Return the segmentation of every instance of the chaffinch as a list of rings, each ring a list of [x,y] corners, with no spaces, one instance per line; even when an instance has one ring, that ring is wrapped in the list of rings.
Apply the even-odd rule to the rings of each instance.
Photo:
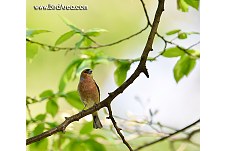
[[[78,91],[81,99],[85,106],[85,108],[87,107],[89,108],[96,104],[100,102],[100,91],[98,86],[94,80],[92,74],[92,70],[90,69],[86,69],[84,70],[83,70],[80,76],[80,80],[78,86]],[[92,112],[93,120],[93,127],[97,129],[98,128],[102,128],[102,125],[99,119],[98,114],[99,113],[95,112],[93,114]]]

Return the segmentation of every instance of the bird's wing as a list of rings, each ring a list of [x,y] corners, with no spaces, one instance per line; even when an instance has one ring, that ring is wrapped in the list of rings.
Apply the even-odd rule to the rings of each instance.
[[[98,90],[99,96],[99,103],[100,101],[100,90],[96,82],[94,81],[96,86]]]

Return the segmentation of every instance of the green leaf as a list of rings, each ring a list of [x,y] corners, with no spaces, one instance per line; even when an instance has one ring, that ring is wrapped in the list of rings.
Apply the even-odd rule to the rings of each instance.
[[[46,122],[46,123],[50,128],[50,129],[54,128],[58,126],[58,123],[54,122]]]
[[[47,101],[46,108],[46,112],[52,115],[53,118],[56,114],[57,114],[59,106],[58,108],[58,105],[55,100],[51,99]]]
[[[186,0],[177,0],[177,4],[178,10],[181,10],[183,12],[188,12],[188,4],[184,1]]]
[[[98,55],[99,56],[103,53],[101,51],[89,50],[83,50],[82,53],[90,58],[96,57]]]
[[[82,30],[81,30],[73,25],[71,24],[69,24],[67,25],[77,33],[83,34]]]
[[[198,32],[187,32],[187,35],[196,34],[201,34]]]
[[[107,30],[99,28],[92,28],[94,29],[89,29],[85,34],[88,36],[93,36],[94,37],[99,36],[101,32],[106,32]]]
[[[79,95],[77,91],[72,91],[67,93],[66,92],[65,97],[66,101],[71,105],[76,108],[81,110],[82,108],[83,110],[84,106],[80,99]]]
[[[181,39],[186,39],[187,38],[187,34],[185,33],[178,33],[178,38]]]
[[[84,37],[83,44],[83,45],[87,47],[91,46],[92,42],[88,37]]]
[[[199,8],[199,0],[184,0],[187,4],[194,8],[198,10]]]
[[[44,128],[44,123],[41,123],[37,125],[33,131],[33,135],[36,136],[42,133],[43,132],[45,127]]]
[[[92,58],[91,67],[93,69],[94,69],[96,65],[101,64],[108,63],[108,59],[106,58],[98,57],[94,57],[96,58]]]
[[[185,54],[186,55],[181,56],[181,57],[177,62],[175,66],[173,72],[174,70],[174,77],[177,83],[181,80],[183,76],[188,76],[190,72],[194,69],[196,62],[196,60]]]
[[[77,68],[78,64],[79,66],[83,60],[84,59],[76,59],[72,61],[66,69],[63,74],[60,80],[59,85],[59,92],[63,92],[63,89],[64,91],[66,85],[73,77],[73,73]]]
[[[172,35],[177,33],[181,31],[180,29],[174,29],[176,30],[172,30],[166,33],[166,35]]]
[[[69,20],[61,16],[60,17],[64,23],[72,29],[77,33],[82,33],[82,31],[78,28],[73,25]]]
[[[76,41],[75,48],[78,49],[79,49],[84,41],[85,39],[85,37],[82,37],[77,43]]]
[[[64,135],[62,134],[58,134],[58,135],[57,139],[53,139],[52,141],[53,141],[51,145],[52,145],[51,148],[52,148],[51,151],[65,151],[67,150],[62,150],[62,145],[63,147],[62,143],[63,145],[66,141],[67,140],[69,139]]]
[[[85,141],[85,143],[88,147],[89,149],[89,151],[106,151],[105,146],[102,144],[101,144],[98,142],[92,139],[89,139]]]
[[[37,121],[44,121],[46,117],[46,114],[40,114],[36,116],[35,119]]]
[[[29,144],[29,149],[32,151],[47,151],[48,149],[48,139],[44,139],[42,140],[41,140],[37,142],[33,143],[30,145]]]
[[[114,73],[114,78],[117,85],[120,86],[125,80],[127,76],[127,73],[130,68],[131,64],[129,61],[117,61],[116,63],[117,67]]]
[[[73,30],[70,31],[65,33],[59,37],[55,43],[55,47],[57,45],[59,45],[72,37],[76,32]]]
[[[105,140],[106,140],[108,139],[104,136],[99,134],[91,134],[88,136],[92,139],[101,138]]]
[[[53,96],[54,94],[52,90],[46,90],[42,92],[39,96],[39,97],[43,99]]]
[[[89,134],[93,129],[93,122],[87,122],[87,124],[86,122],[80,130],[80,134]]]
[[[37,30],[27,29],[26,32],[26,37],[33,37],[33,36],[38,34],[50,32],[49,30]]]
[[[33,122],[30,120],[26,120],[26,126],[27,126],[31,123]]]
[[[91,151],[87,149],[86,144],[80,140],[73,140],[71,141],[65,146],[63,150],[66,151]]]
[[[89,59],[85,59],[80,63],[82,64],[79,64],[77,68],[76,75],[74,76],[78,76],[82,71],[83,70],[87,68],[90,68],[91,66],[91,59],[87,58]]]
[[[187,51],[187,52],[194,56],[198,57],[199,59],[200,57],[200,52],[196,50],[190,50],[192,49],[188,50]]]
[[[163,56],[168,58],[177,57],[181,56],[185,54],[182,50],[177,47],[172,47],[167,49],[166,49],[164,53],[162,54]]]
[[[26,58],[30,61],[37,55],[39,46],[38,45],[33,43],[27,42],[26,45]]]

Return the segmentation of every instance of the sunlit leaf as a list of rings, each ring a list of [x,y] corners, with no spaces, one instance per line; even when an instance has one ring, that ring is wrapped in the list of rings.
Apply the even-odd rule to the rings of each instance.
[[[187,32],[188,35],[194,34],[198,35],[196,34],[201,34],[198,32]]]
[[[56,122],[46,122],[46,123],[50,128],[54,128],[58,126],[58,123]]]
[[[178,33],[178,38],[181,39],[186,39],[187,38],[187,34],[185,33]]]
[[[52,90],[46,90],[42,92],[39,96],[39,97],[43,99],[46,98],[53,96],[54,94]]]
[[[72,25],[68,24],[68,26],[72,29],[77,33],[78,33],[82,34],[83,32],[78,28],[71,24]]]
[[[88,122],[84,124],[83,125],[83,126],[80,130],[80,134],[86,134],[90,133],[93,129],[93,122]]]
[[[44,121],[46,117],[46,114],[40,114],[36,116],[35,119],[37,121]]]
[[[59,45],[72,37],[75,33],[75,31],[73,30],[70,31],[65,33],[59,37],[55,43],[55,45]]]
[[[45,126],[44,128],[44,123],[41,123],[37,125],[33,131],[34,136],[41,134],[44,130]]]
[[[37,55],[38,51],[39,45],[33,43],[27,42],[26,45],[26,58],[30,61]]]
[[[89,29],[85,34],[88,36],[94,36],[95,37],[100,35],[102,31],[103,32],[106,32],[107,30],[99,28],[92,28],[94,29]]]
[[[75,48],[78,49],[80,48],[85,39],[85,37],[82,37],[79,41],[75,43]]]
[[[166,33],[166,35],[172,35],[177,33],[181,31],[180,29],[174,29],[176,30],[172,30]]]
[[[187,52],[194,56],[198,57],[199,59],[200,57],[200,52],[199,51],[190,49],[191,50],[187,50]]]
[[[59,106],[58,108],[58,105],[55,100],[51,99],[47,101],[46,106],[46,112],[52,115],[52,117],[53,117],[57,114]]]
[[[79,95],[77,91],[73,91],[66,93],[65,98],[68,103],[74,107],[81,110],[82,108],[83,110],[84,106],[80,99]]]
[[[30,120],[26,120],[26,126],[27,126],[31,123],[33,122]]]
[[[58,139],[53,139],[53,143],[51,144],[53,148],[52,147],[52,151],[62,151],[60,150],[65,151],[67,150],[62,150],[62,145],[63,147],[62,143],[63,145],[66,141],[67,140],[68,140],[67,136],[66,138],[65,135],[61,134],[59,134],[57,138]]]
[[[31,29],[27,29],[26,32],[26,37],[33,37],[33,36],[38,34],[50,32],[49,30],[37,30]]]
[[[92,139],[89,139],[83,142],[88,146],[90,150],[88,151],[106,151],[106,149],[104,145]]]
[[[130,68],[131,63],[128,61],[117,61],[116,63],[117,67],[114,73],[114,78],[117,85],[120,86],[125,80],[127,76],[127,73]]]
[[[187,4],[194,8],[198,10],[199,8],[199,1],[201,0],[184,0]]]
[[[82,64],[80,63],[84,60],[82,59],[76,59],[72,61],[66,69],[63,74],[60,80],[59,85],[59,92],[62,92],[65,88],[66,84],[73,78],[73,73],[76,69],[79,64]]]
[[[39,141],[31,144],[32,145],[29,145],[30,150],[33,151],[44,151],[48,150],[48,139],[43,139]]]
[[[91,67],[93,69],[94,69],[96,65],[101,64],[103,64],[108,63],[108,59],[107,58],[99,57],[94,57],[96,58],[92,58]]]
[[[88,150],[87,145],[85,143],[78,139],[76,141],[75,139],[71,141],[67,144],[66,145],[63,150],[66,151],[91,151],[89,150]]]
[[[83,41],[83,45],[87,47],[91,46],[92,42],[92,40],[91,40],[87,37],[85,37]]]
[[[177,6],[178,10],[181,10],[183,12],[188,12],[188,4],[184,1],[186,0],[177,0]]]
[[[83,70],[87,68],[90,68],[91,66],[91,59],[87,58],[89,59],[85,59],[81,62],[80,66],[79,64],[77,70],[75,74],[77,74],[74,76],[78,76],[82,71]]]
[[[89,137],[93,139],[97,138],[101,138],[105,140],[108,139],[104,136],[99,134],[90,134]]]
[[[100,51],[90,50],[84,50],[82,53],[85,55],[90,57],[91,58],[92,58],[98,55],[100,56],[100,54],[101,56]]]
[[[69,21],[69,20],[64,17],[60,16],[60,17],[64,23],[72,29],[77,33],[81,33],[81,30],[80,29],[73,25],[74,24]]]
[[[174,77],[177,83],[180,81],[183,76],[188,76],[191,71],[192,71],[195,66],[196,62],[196,60],[191,58],[187,55],[183,55],[177,62],[174,68]]]
[[[173,47],[166,49],[164,53],[162,55],[165,57],[169,58],[173,57],[177,57],[181,56],[185,54],[180,48],[176,47]]]

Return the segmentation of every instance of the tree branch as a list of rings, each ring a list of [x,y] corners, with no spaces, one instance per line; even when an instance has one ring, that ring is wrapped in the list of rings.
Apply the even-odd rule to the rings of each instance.
[[[118,41],[107,44],[97,44],[93,39],[92,41],[96,44],[98,45],[96,46],[82,47],[78,48],[72,47],[59,47],[46,44],[45,44],[31,40],[31,39],[26,38],[26,41],[32,43],[39,45],[43,47],[47,47],[51,50],[49,51],[57,51],[64,50],[69,51],[77,49],[83,50],[92,49],[96,49],[104,47],[106,47],[121,43],[122,42],[130,39],[140,34],[144,31],[150,26],[146,25],[144,28],[137,32],[125,38],[118,40]]]
[[[167,43],[174,45],[178,48],[184,52],[188,55],[196,59],[200,57],[198,56],[196,56],[188,52],[188,50],[197,45],[201,42],[200,41],[195,43],[195,44],[192,45],[187,48],[184,48],[173,42],[165,39],[164,37],[157,33],[156,34],[157,36],[162,39],[165,43],[165,48]]]
[[[51,50],[49,51],[57,51],[64,50],[69,51],[77,49],[85,50],[88,49],[96,49],[104,47],[106,47],[121,43],[122,42],[130,39],[140,34],[144,31],[150,26],[152,26],[150,22],[149,17],[147,11],[145,7],[145,2],[144,4],[143,0],[140,0],[144,11],[145,13],[146,18],[147,22],[147,24],[144,28],[133,34],[127,37],[111,43],[107,44],[99,44],[95,41],[89,37],[87,35],[87,39],[88,37],[92,42],[96,44],[97,46],[82,47],[78,48],[72,47],[59,47],[46,44],[31,40],[32,39],[26,38],[26,41],[32,43],[39,45],[43,47],[47,47]]]
[[[172,136],[184,131],[189,128],[195,125],[200,122],[200,119],[191,124],[173,133],[172,133],[165,137],[163,137],[157,140],[151,142],[143,145],[135,149],[134,151],[137,151],[144,148],[154,144],[158,143],[171,137],[172,137]]]
[[[146,9],[145,4],[143,1],[144,0],[140,0],[141,3],[145,14],[148,26],[152,26],[151,22],[150,22],[148,14]]]
[[[112,114],[111,106],[109,106],[111,105],[107,106],[108,112],[109,110],[109,115],[108,119],[112,119],[111,120],[117,132],[121,138],[123,142],[128,148],[130,151],[134,151],[133,150],[129,144],[125,139],[123,135],[120,130],[121,130],[117,125],[117,124]]]
[[[149,35],[146,45],[141,56],[141,59],[138,66],[134,72],[130,77],[130,78],[125,81],[121,86],[117,88],[114,92],[110,93],[109,92],[109,96],[101,102],[90,108],[81,112],[70,117],[65,118],[65,120],[63,123],[56,127],[50,130],[38,135],[27,139],[26,141],[26,145],[33,143],[52,135],[58,132],[64,132],[67,126],[71,123],[75,121],[77,121],[83,117],[96,111],[104,107],[108,107],[115,97],[117,96],[125,90],[128,86],[134,82],[134,81],[140,74],[142,71],[148,78],[149,76],[148,72],[146,68],[146,63],[149,52],[152,51],[152,47],[155,35],[157,31],[158,25],[159,24],[161,15],[164,10],[164,0],[159,0],[158,8],[157,8],[152,28]]]

